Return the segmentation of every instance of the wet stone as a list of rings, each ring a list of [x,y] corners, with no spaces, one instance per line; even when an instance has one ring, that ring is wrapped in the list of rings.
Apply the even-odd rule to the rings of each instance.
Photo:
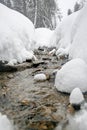
[[[37,61],[33,61],[33,67],[36,67],[43,64],[47,64],[43,61],[41,60],[35,60]]]
[[[41,60],[51,60],[51,57],[49,56],[45,56],[41,58],[43,59]]]
[[[13,66],[10,66],[5,64],[1,64],[0,67],[0,72],[16,72],[17,70],[18,69]]]
[[[10,74],[6,77],[10,79],[14,77],[14,75],[12,74]]]

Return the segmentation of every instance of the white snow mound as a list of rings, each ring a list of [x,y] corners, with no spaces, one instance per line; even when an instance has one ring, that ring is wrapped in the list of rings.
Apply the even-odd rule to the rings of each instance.
[[[80,12],[76,19],[75,23],[74,23],[76,27],[76,31],[73,41],[71,48],[69,52],[70,58],[79,58],[83,59],[87,64],[87,2],[84,7]]]
[[[81,59],[79,58],[75,59],[74,59],[66,63],[62,68],[63,69],[58,70],[55,80],[55,85],[58,90],[59,91],[69,93],[71,93],[74,88],[79,87],[77,88],[81,89],[82,92],[86,92],[87,90],[87,67],[86,63]]]
[[[14,128],[13,128],[11,123],[7,117],[6,115],[2,115],[0,112],[0,130],[14,130]]]
[[[69,100],[71,104],[81,104],[84,100],[83,94],[82,93],[80,89],[79,88],[75,88],[71,93],[69,99]]]
[[[69,58],[72,59],[76,58],[80,58],[83,59],[87,64],[87,3],[85,3],[85,6],[80,10],[68,16],[64,19],[63,20],[60,24],[56,29],[54,32],[54,34],[53,41],[56,42],[58,50],[57,53],[57,55],[61,56],[69,54]]]
[[[35,43],[36,43],[34,47],[35,48],[44,47],[42,46],[51,47],[53,46],[54,48],[55,45],[51,43],[51,38],[53,34],[53,31],[47,28],[36,28],[35,31]]]
[[[11,9],[10,9],[7,7],[1,4],[0,5],[0,60],[4,61],[8,61],[9,62],[13,60],[14,61],[16,61],[20,63],[26,60],[27,59],[31,59],[33,57],[33,53],[31,52],[30,51],[32,47],[33,41],[34,28],[33,24],[28,18],[24,16],[20,13]]]
[[[52,38],[53,41],[51,41],[55,44],[56,43],[58,49],[61,48],[65,49],[66,48],[72,43],[72,41],[74,33],[72,33],[72,30],[74,27],[73,28],[75,20],[79,12],[80,11],[76,12],[70,15],[63,19],[62,23],[61,21],[60,23],[56,28],[54,32],[54,34]]]

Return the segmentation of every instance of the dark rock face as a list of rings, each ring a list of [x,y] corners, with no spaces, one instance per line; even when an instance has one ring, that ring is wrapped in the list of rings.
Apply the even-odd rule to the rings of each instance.
[[[0,72],[11,72],[18,71],[16,70],[18,69],[13,66],[9,66],[5,64],[7,63],[2,63],[2,61],[0,61]]]
[[[81,109],[81,104],[72,104],[73,108],[77,111]]]

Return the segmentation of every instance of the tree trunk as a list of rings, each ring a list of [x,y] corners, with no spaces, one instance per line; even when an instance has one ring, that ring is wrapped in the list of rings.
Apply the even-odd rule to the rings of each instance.
[[[47,22],[50,27],[50,29],[53,29],[53,26],[51,22],[47,17],[43,16],[42,16]]]
[[[37,0],[35,0],[35,5],[34,3],[35,7],[35,12],[34,23],[34,27],[36,27],[37,19]]]
[[[21,1],[23,2],[23,11],[25,16],[27,16],[26,4],[26,0]]]

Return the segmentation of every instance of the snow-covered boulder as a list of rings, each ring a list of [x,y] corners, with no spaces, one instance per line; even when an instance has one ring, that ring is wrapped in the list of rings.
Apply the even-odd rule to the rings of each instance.
[[[35,43],[36,43],[34,47],[36,48],[43,47],[44,46],[49,47],[56,46],[50,42],[52,41],[50,41],[53,34],[53,31],[47,28],[36,28],[35,31]]]
[[[0,130],[14,130],[14,129],[11,123],[7,117],[6,115],[2,115],[0,112]]]
[[[75,104],[78,105],[82,103],[83,103],[84,99],[83,95],[80,89],[79,88],[75,88],[74,91],[73,89],[70,95],[69,100],[70,104],[74,104],[75,106]]]
[[[85,62],[81,59],[77,58],[78,59],[74,59],[66,63],[62,68],[63,69],[58,70],[58,71],[56,75],[55,81],[55,85],[58,90],[59,91],[69,93],[75,88],[77,87],[81,89],[82,92],[86,92],[87,90],[87,66]]]
[[[11,9],[10,9],[7,7],[1,4],[0,5],[0,60],[5,61],[9,61],[7,62],[14,60],[12,61],[16,61],[20,63],[24,61],[26,61],[26,59],[31,59],[33,57],[33,53],[30,51],[32,48],[33,40],[34,30],[34,26],[32,22],[26,17],[24,16],[20,13]]]

